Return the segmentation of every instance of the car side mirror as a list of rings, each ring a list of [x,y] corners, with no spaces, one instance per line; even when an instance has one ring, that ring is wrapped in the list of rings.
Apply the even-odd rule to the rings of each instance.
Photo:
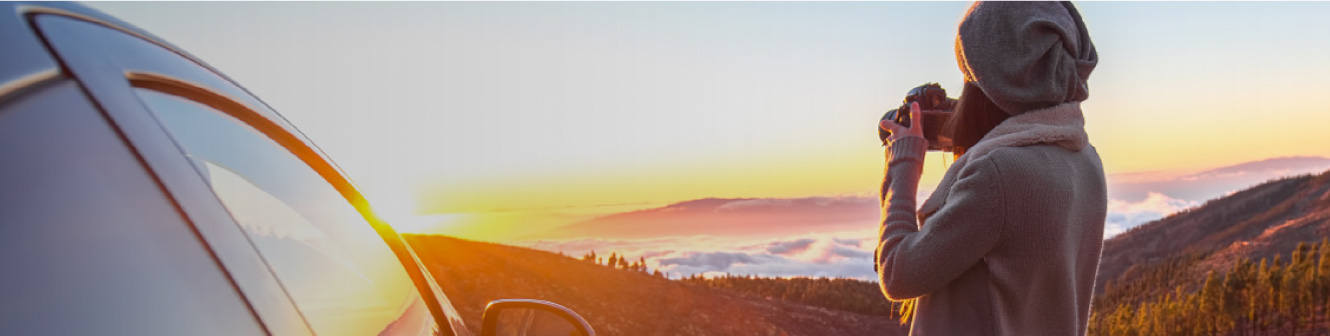
[[[501,299],[490,302],[484,310],[482,319],[481,336],[595,336],[595,332],[586,320],[570,309],[548,301],[525,299]]]

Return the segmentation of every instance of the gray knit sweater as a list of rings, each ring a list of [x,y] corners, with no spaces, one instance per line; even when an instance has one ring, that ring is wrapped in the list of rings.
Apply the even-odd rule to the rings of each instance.
[[[906,137],[890,144],[886,176],[882,185],[883,218],[875,261],[882,291],[891,300],[917,299],[910,335],[1085,335],[1101,249],[1107,201],[1104,173],[1098,154],[1088,141],[1078,101],[1016,115],[1000,124],[951,166],[936,190],[916,213],[916,192],[927,141],[917,137]]]

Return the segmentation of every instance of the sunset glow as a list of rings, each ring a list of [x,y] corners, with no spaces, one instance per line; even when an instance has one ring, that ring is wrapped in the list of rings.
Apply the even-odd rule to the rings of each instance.
[[[721,270],[691,264],[664,265],[660,262],[725,252],[781,258],[779,276],[803,269],[790,265],[868,263],[858,252],[873,249],[854,239],[871,238],[877,223],[871,219],[831,230],[814,223],[763,243],[744,237],[693,239],[710,244],[658,243],[622,244],[625,238],[578,231],[579,237],[560,236],[560,230],[614,214],[665,209],[682,202],[716,197],[716,208],[751,199],[863,202],[876,199],[883,168],[883,150],[873,129],[882,113],[897,106],[906,90],[925,82],[940,82],[954,98],[962,88],[953,50],[956,22],[968,4],[959,2],[815,3],[103,3],[88,4],[161,35],[222,70],[281,112],[327,152],[364,190],[379,214],[400,230],[568,250],[616,248],[650,258],[653,266],[685,273]],[[1330,100],[1319,99],[1327,90],[1330,21],[1322,19],[1330,3],[1092,3],[1078,3],[1102,59],[1090,80],[1091,96],[1084,104],[1087,130],[1104,163],[1110,185],[1110,234],[1277,176],[1330,170]],[[943,153],[929,153],[920,190],[926,197],[945,172]],[[768,247],[798,241],[811,251],[786,255]],[[1248,169],[1208,175],[1210,170],[1244,164]],[[835,274],[858,277],[870,273],[855,268]],[[855,209],[875,216],[872,205]],[[743,226],[756,234],[764,228]]]

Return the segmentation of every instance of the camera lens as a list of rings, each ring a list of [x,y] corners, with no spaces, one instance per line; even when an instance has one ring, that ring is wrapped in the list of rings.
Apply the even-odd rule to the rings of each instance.
[[[896,116],[898,109],[892,109],[885,113],[883,117],[879,121],[877,129],[879,134],[880,141],[885,143],[886,139],[891,135],[891,132],[881,127],[881,122],[884,121],[891,120],[895,123]]]

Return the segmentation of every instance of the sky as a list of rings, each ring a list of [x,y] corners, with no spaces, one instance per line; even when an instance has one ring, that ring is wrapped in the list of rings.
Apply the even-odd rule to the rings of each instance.
[[[99,2],[88,4],[163,37],[214,66],[266,101],[316,142],[362,188],[378,211],[402,230],[450,234],[483,240],[512,241],[608,214],[656,209],[695,199],[848,200],[875,198],[883,166],[883,151],[876,139],[876,120],[913,86],[936,81],[957,96],[961,84],[953,50],[956,25],[968,2],[678,2],[479,3],[253,2]],[[1083,104],[1091,141],[1102,157],[1110,185],[1110,230],[1115,232],[1280,174],[1324,170],[1330,151],[1324,125],[1330,125],[1330,100],[1315,99],[1328,91],[1330,32],[1330,3],[1078,2],[1101,60],[1090,78],[1090,99]],[[648,238],[581,236],[585,248],[615,246],[653,255],[653,265],[686,273],[731,269],[685,266],[684,257],[733,262],[717,256],[738,253],[760,259],[727,263],[751,268],[767,256],[794,263],[763,274],[796,274],[802,264],[862,263],[862,252],[876,227],[871,223],[833,233],[721,239],[708,235],[691,249],[679,247],[679,235]],[[1185,184],[1176,180],[1224,167],[1288,156],[1242,174]],[[946,169],[942,155],[929,154],[921,190],[930,192]],[[821,252],[796,256],[771,252],[769,244],[804,242]],[[572,241],[531,243],[550,249],[574,248]],[[828,268],[829,275],[861,276]],[[731,242],[722,248],[706,239]]]

